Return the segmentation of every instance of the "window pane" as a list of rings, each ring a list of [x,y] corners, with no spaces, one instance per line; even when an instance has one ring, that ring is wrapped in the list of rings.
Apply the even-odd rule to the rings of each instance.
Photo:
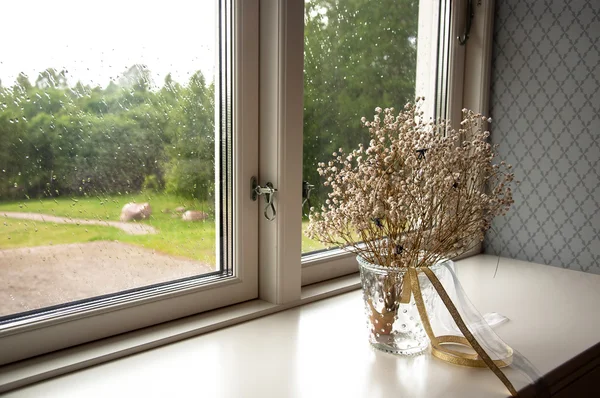
[[[230,111],[214,112],[224,68],[217,67],[225,46],[219,47],[219,1],[152,3],[145,1],[104,1],[93,6],[73,0],[3,2],[0,6],[0,38],[0,132],[0,322],[13,318],[16,314],[171,281],[223,271],[215,221],[220,220],[216,197],[229,190],[215,185],[215,171],[224,173],[229,160],[214,150],[228,149],[220,120]]]
[[[329,160],[334,152],[340,148],[349,153],[361,143],[368,145],[368,134],[361,126],[360,118],[364,116],[371,120],[376,107],[401,109],[408,100],[414,100],[415,90],[417,52],[418,1],[406,1],[388,0],[375,2],[367,0],[337,1],[316,0],[305,0],[304,77],[304,109],[303,180],[315,186],[303,207],[303,232],[308,224],[307,216],[309,205],[319,209],[328,196],[317,171],[318,163]],[[310,240],[303,234],[302,253],[325,249],[320,243]]]

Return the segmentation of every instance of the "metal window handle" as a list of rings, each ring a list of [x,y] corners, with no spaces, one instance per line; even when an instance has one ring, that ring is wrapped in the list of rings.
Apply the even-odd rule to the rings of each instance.
[[[465,33],[462,35],[457,37],[458,40],[460,45],[465,45],[469,37],[470,32],[472,23],[472,18],[473,20],[474,14],[473,4],[472,0],[468,0],[467,3],[465,29]]]
[[[304,212],[304,215],[308,216],[309,212],[310,214],[310,209],[311,205],[310,198],[311,191],[314,189],[314,185],[309,183],[308,181],[303,181],[302,184],[302,196],[303,200],[302,205],[303,212],[304,210],[305,204],[309,204],[308,205],[306,212]]]
[[[275,219],[277,213],[274,204],[274,196],[278,191],[270,181],[266,183],[265,187],[261,187],[258,183],[256,177],[251,177],[251,197],[253,201],[257,201],[258,197],[264,195],[265,201],[264,215],[267,220],[272,221]]]

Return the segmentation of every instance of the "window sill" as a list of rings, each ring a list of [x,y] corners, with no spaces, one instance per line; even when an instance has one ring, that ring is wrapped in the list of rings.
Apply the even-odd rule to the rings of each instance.
[[[62,350],[0,367],[0,393],[71,372],[168,344],[274,313],[360,288],[359,274],[353,274],[305,286],[301,289],[301,300],[283,305],[278,305],[257,299],[173,321]]]
[[[180,396],[197,395],[199,386],[207,396],[382,396],[393,395],[423,397],[451,396],[472,397],[506,397],[507,392],[491,371],[447,365],[428,355],[411,358],[396,357],[371,349],[366,341],[363,310],[357,274],[305,287],[302,299],[284,308],[257,300],[116,337],[6,367],[0,377],[4,390],[142,351],[144,352],[18,390],[7,396]],[[499,311],[511,320],[495,329],[503,339],[527,357],[544,376],[554,397],[589,396],[590,391],[600,392],[594,378],[600,363],[600,314],[595,307],[600,300],[600,276],[503,258],[496,270],[497,257],[481,255],[457,262],[459,278],[470,299],[481,312]],[[301,305],[343,292],[348,292],[310,305]],[[171,344],[166,344],[199,334],[203,335]],[[218,333],[205,333],[221,328]],[[271,314],[249,322],[244,321]]]

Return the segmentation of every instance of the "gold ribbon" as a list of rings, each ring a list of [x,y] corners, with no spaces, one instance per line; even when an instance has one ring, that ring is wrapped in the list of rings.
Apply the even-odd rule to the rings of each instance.
[[[400,302],[405,304],[410,302],[411,293],[415,298],[415,302],[424,328],[431,342],[432,350],[432,355],[447,362],[459,365],[473,367],[488,367],[505,385],[513,397],[518,397],[517,391],[500,368],[510,365],[512,361],[513,350],[509,346],[507,357],[500,359],[492,360],[475,338],[462,319],[456,307],[436,275],[427,267],[417,268],[410,266],[404,276]],[[424,303],[418,278],[418,272],[424,273],[431,282],[464,337],[451,335],[435,336],[430,323]],[[444,344],[456,344],[465,346],[475,350],[473,354],[455,350],[445,347]]]

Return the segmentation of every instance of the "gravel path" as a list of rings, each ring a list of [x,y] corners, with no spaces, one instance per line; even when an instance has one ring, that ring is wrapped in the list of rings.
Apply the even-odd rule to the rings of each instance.
[[[117,242],[99,241],[97,242],[83,243],[0,250],[0,317],[26,311],[154,284],[206,273],[214,271],[214,266],[196,261],[167,255],[143,248]]]
[[[109,221],[97,220],[79,219],[55,216],[36,213],[14,212],[0,212],[0,215],[10,218],[21,219],[25,219],[35,221],[82,225],[95,225],[116,227],[131,235],[157,234],[157,230],[153,227],[145,224],[133,222],[129,223],[127,222]]]

